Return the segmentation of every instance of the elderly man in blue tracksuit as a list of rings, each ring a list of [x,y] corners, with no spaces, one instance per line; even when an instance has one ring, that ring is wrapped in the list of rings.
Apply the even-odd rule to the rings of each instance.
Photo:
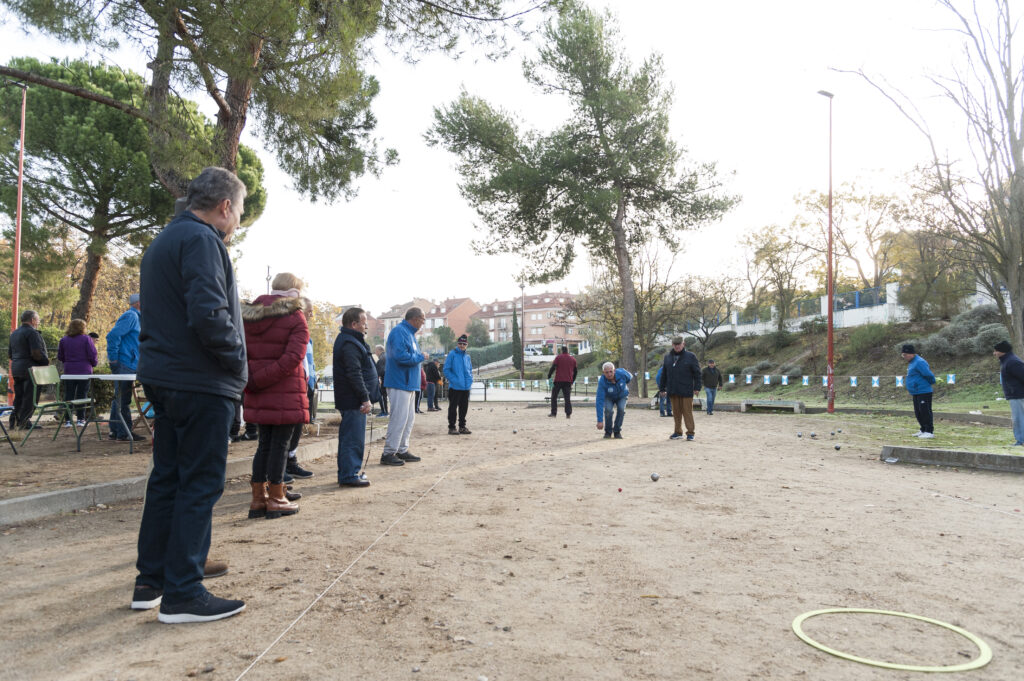
[[[468,344],[468,336],[464,334],[457,339],[457,347],[450,351],[445,361],[443,371],[449,383],[448,435],[468,435],[472,432],[466,427],[466,419],[472,382],[472,361],[467,352]],[[458,419],[458,430],[456,430],[456,415]]]
[[[140,313],[140,294],[132,294],[129,298],[130,307],[118,319],[106,337],[108,362],[112,374],[134,374],[137,370],[139,355]],[[130,403],[133,392],[133,381],[120,381],[115,384],[115,397],[112,404],[109,422],[109,440],[142,440],[146,438],[131,431]]]
[[[904,344],[901,349],[901,355],[908,364],[907,372],[904,384],[913,401],[915,415],[919,423],[920,430],[912,436],[924,439],[930,439],[934,437],[933,431],[932,396],[933,390],[932,386],[936,381],[935,377],[926,361],[916,353],[915,347],[911,344]]]
[[[622,439],[621,430],[629,392],[628,384],[634,377],[626,370],[621,368],[617,369],[613,363],[607,362],[602,365],[602,376],[599,378],[595,401],[597,416],[597,429],[605,431],[604,438]],[[614,422],[612,421],[613,409],[615,410]]]
[[[385,443],[380,462],[383,465],[400,466],[407,462],[417,462],[422,459],[409,452],[409,439],[415,418],[414,401],[416,392],[420,387],[421,362],[427,359],[428,355],[420,350],[414,336],[425,323],[425,315],[419,307],[413,307],[406,311],[404,320],[393,328],[387,337],[385,351],[387,369],[383,384],[388,393],[390,405],[390,415]]]

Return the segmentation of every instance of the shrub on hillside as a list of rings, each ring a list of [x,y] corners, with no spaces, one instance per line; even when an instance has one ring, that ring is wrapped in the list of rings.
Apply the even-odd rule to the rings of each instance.
[[[999,342],[1010,339],[1010,335],[1005,326],[1001,323],[991,323],[980,327],[974,339],[974,352],[981,354],[986,354],[992,352],[994,345]]]
[[[801,365],[791,364],[786,364],[779,367],[779,373],[783,375],[790,376],[801,376],[803,371]]]
[[[735,341],[737,337],[737,332],[728,329],[727,331],[717,332],[710,335],[705,345],[705,350],[710,350],[716,347],[721,347],[726,345]]]
[[[822,316],[817,316],[800,324],[800,332],[811,335],[827,332],[827,318]]]
[[[956,354],[955,346],[944,336],[938,334],[934,334],[915,343],[917,353],[926,357],[934,357],[939,356],[950,357]]]
[[[948,325],[939,331],[925,338],[910,342],[916,346],[919,354],[937,356],[950,356],[989,352],[991,347],[983,348],[978,338],[982,328],[998,327],[1006,335],[1005,327],[1001,324],[1001,317],[995,305],[978,306],[953,318]],[[989,330],[987,338],[996,333],[996,330]]]
[[[871,323],[855,327],[849,334],[848,348],[850,353],[856,356],[861,356],[878,347],[887,345],[890,341],[895,328],[894,324],[885,324]]]
[[[755,345],[757,354],[770,354],[791,344],[794,340],[793,335],[789,332],[784,330],[774,332],[761,336]]]

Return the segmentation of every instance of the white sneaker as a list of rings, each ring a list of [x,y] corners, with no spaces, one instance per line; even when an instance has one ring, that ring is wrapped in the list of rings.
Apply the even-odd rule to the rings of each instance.
[[[918,431],[918,432],[911,435],[913,437],[920,437],[923,433],[923,431]]]
[[[68,428],[72,427],[72,423],[70,421],[63,423],[63,427]]]
[[[77,422],[77,426],[80,427],[82,427],[86,426],[86,421],[84,420],[78,420]]]
[[[934,438],[934,434],[932,433],[922,432],[918,437],[921,439],[930,439]]]

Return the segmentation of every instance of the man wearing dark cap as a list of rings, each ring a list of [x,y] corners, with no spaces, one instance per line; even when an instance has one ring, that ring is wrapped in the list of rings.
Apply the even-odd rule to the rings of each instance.
[[[1014,446],[1024,446],[1024,362],[1014,354],[1010,343],[1005,340],[995,344],[993,354],[1000,360],[1000,375],[1002,388],[1006,399],[1011,406],[1012,425],[1015,441]]]
[[[713,415],[713,410],[717,392],[724,384],[721,372],[717,368],[714,359],[708,359],[706,368],[702,372],[701,376],[706,398],[706,411],[707,415]]]
[[[912,436],[924,439],[930,439],[934,437],[933,430],[932,402],[932,386],[935,382],[935,377],[926,361],[916,353],[915,347],[911,344],[904,344],[901,349],[901,355],[908,364],[907,372],[904,384],[913,401],[915,415],[919,423],[920,430]]]
[[[106,337],[108,358],[111,374],[135,374],[139,358],[140,310],[140,296],[136,292],[129,296],[130,308],[120,316]],[[112,405],[109,421],[109,440],[144,440],[144,437],[131,431],[131,421],[130,404],[133,391],[133,381],[118,381],[115,385],[115,398]]]
[[[443,371],[449,383],[448,435],[468,435],[472,432],[466,427],[466,419],[472,382],[472,361],[466,350],[468,346],[468,336],[464,334],[457,339],[457,347],[449,352],[445,361]],[[458,421],[458,430],[456,430],[456,417]]]

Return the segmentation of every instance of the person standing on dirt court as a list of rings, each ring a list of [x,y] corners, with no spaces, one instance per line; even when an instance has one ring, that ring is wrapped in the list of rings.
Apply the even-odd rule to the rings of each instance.
[[[613,363],[605,362],[602,366],[602,375],[599,379],[595,399],[595,403],[597,414],[597,429],[605,431],[604,438],[622,439],[621,430],[623,424],[629,391],[628,385],[633,377],[628,371],[622,368],[617,369]]]
[[[701,374],[701,378],[705,393],[706,399],[706,411],[707,415],[713,415],[714,404],[718,389],[722,387],[724,383],[721,372],[717,368],[714,359],[709,359],[705,368]]]
[[[451,350],[447,356],[443,368],[444,374],[449,382],[448,435],[467,435],[472,434],[466,424],[470,393],[473,381],[472,372],[472,359],[466,351],[468,347],[468,336],[464,334],[457,339],[457,347]],[[459,423],[456,431],[456,422]]]
[[[674,431],[670,439],[677,440],[683,438],[682,422],[685,422],[686,430],[685,436],[688,441],[695,440],[695,424],[692,411],[694,395],[699,393],[701,386],[701,370],[696,356],[685,349],[685,339],[679,335],[672,339],[672,348],[664,357],[659,388],[660,393],[667,393],[671,402],[674,421]]]
[[[912,398],[915,416],[921,429],[912,436],[924,439],[930,439],[934,438],[933,429],[932,403],[933,391],[932,385],[936,382],[935,377],[926,361],[916,353],[915,347],[911,344],[904,344],[901,349],[901,356],[908,364],[904,385]]]
[[[577,376],[577,362],[569,353],[567,346],[562,346],[560,354],[556,356],[549,370],[548,376],[549,380],[554,373],[553,389],[551,395],[551,408],[550,417],[557,417],[557,404],[559,391],[563,395],[565,415],[567,419],[571,417],[572,412],[571,395],[572,386]]]
[[[339,487],[366,487],[371,484],[361,470],[364,455],[366,418],[371,411],[372,403],[379,399],[379,384],[373,358],[365,341],[367,318],[364,309],[356,307],[346,310],[342,317],[342,326],[334,344],[333,361],[334,389],[335,404],[341,416],[337,458]]]
[[[1011,406],[1012,425],[1015,441],[1013,446],[1024,446],[1024,361],[1014,354],[1010,343],[1005,340],[998,343],[994,346],[993,354],[1000,360],[1000,375],[1002,388],[1006,399]]]
[[[148,479],[138,541],[137,577],[130,608],[138,610],[160,607],[158,619],[165,623],[213,621],[234,615],[245,609],[245,602],[214,597],[203,587],[204,565],[210,545],[213,507],[224,490],[229,428],[249,376],[239,300],[231,259],[226,247],[240,222],[247,188],[230,170],[213,167],[204,169],[189,185],[187,192],[188,209],[176,216],[156,237],[144,253],[140,269],[140,294],[148,313],[142,322],[137,376],[155,412],[152,469]]]
[[[388,391],[388,400],[390,404],[390,414],[385,443],[380,461],[381,465],[400,466],[408,462],[419,462],[421,458],[409,452],[409,440],[415,419],[415,393],[420,388],[421,362],[427,359],[428,355],[420,350],[415,335],[425,323],[425,315],[419,307],[412,307],[407,310],[404,320],[391,330],[386,341],[386,370],[384,386]]]
[[[377,416],[386,416],[389,414],[388,405],[388,400],[387,391],[383,384],[385,376],[386,362],[385,346],[377,344],[375,348],[377,358],[376,365],[376,370],[380,386],[380,412]]]

